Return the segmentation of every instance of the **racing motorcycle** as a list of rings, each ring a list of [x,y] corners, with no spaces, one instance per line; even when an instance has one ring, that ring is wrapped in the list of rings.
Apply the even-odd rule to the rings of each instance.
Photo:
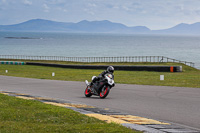
[[[111,88],[115,86],[114,79],[114,77],[112,73],[109,73],[105,74],[104,78],[100,79],[91,85],[89,83],[87,80],[85,82],[87,87],[86,88],[84,93],[86,97],[91,97],[93,95],[99,96],[99,97],[103,99],[103,98],[107,97],[107,96],[109,93]],[[92,79],[93,80],[96,76],[93,76]]]

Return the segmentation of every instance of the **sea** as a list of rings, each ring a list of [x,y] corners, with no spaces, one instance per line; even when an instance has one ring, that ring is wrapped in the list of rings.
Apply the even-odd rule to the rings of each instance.
[[[175,59],[183,61],[191,62],[195,63],[196,68],[200,69],[200,36],[166,35],[149,35],[122,34],[100,33],[73,33],[51,32],[0,32],[0,55],[19,55],[42,56],[54,56],[77,57],[104,57],[127,56],[164,56]]]

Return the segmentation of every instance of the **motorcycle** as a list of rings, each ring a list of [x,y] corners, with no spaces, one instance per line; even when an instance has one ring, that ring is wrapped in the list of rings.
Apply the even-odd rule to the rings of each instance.
[[[99,96],[99,97],[103,99],[103,98],[107,97],[107,96],[109,93],[111,88],[115,86],[114,79],[114,77],[112,73],[109,73],[105,74],[104,78],[100,79],[91,85],[89,83],[86,79],[85,81],[86,85],[87,86],[84,93],[86,97],[91,97],[93,95]],[[93,75],[92,80],[96,77],[94,76]]]

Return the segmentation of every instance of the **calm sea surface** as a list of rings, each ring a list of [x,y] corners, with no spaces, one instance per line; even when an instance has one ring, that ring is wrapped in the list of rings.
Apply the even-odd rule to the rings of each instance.
[[[0,55],[19,55],[52,56],[80,57],[101,57],[108,56],[106,57],[115,56],[164,56],[175,59],[190,62],[194,62],[196,67],[200,69],[200,36],[178,36],[140,35],[134,35],[112,34],[95,34],[73,33],[48,33],[16,32],[0,32]],[[29,39],[20,39],[20,37],[29,37]],[[18,39],[10,38],[5,37],[19,37]]]

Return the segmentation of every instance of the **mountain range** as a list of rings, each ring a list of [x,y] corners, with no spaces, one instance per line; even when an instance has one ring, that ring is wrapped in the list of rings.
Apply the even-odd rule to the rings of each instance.
[[[70,32],[74,33],[78,32],[87,33],[116,33],[145,34],[188,34],[199,35],[200,33],[200,22],[192,24],[186,24],[182,23],[168,29],[158,30],[151,30],[145,26],[141,26],[129,27],[125,25],[118,23],[111,22],[107,20],[99,21],[90,21],[84,20],[77,23],[67,22],[58,22],[49,20],[39,19],[33,19],[22,23],[10,25],[0,25],[0,31],[24,31],[45,32]]]

